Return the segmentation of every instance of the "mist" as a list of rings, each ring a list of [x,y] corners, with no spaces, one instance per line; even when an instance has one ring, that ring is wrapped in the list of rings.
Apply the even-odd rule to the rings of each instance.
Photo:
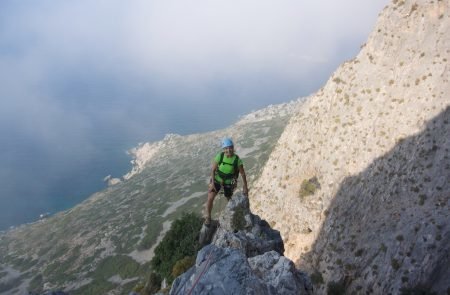
[[[320,88],[339,64],[355,56],[373,28],[377,15],[388,1],[276,1],[108,1],[21,1],[5,0],[0,2],[0,136],[1,140],[0,165],[0,229],[37,219],[40,213],[55,212],[69,208],[105,186],[101,179],[108,174],[118,177],[126,173],[130,166],[126,151],[141,142],[161,140],[166,133],[190,134],[223,128],[236,121],[240,116],[268,105],[289,101],[312,93]]]

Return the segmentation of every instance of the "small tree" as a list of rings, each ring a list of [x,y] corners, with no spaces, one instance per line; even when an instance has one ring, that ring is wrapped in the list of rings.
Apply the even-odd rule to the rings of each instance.
[[[182,259],[177,261],[173,267],[172,272],[172,277],[175,278],[177,277],[186,271],[194,265],[195,261],[195,257],[191,256],[187,256]]]
[[[154,272],[153,271],[150,275],[146,285],[145,284],[144,293],[146,295],[150,295],[155,293],[160,290],[162,280],[160,276]]]
[[[346,293],[346,289],[345,285],[343,281],[336,281],[338,282],[333,281],[331,282],[329,282],[327,288],[327,294],[330,295],[343,295]]]
[[[181,218],[174,221],[171,228],[161,242],[155,249],[155,255],[151,261],[152,269],[162,277],[167,279],[170,284],[173,280],[172,271],[176,262],[187,256],[191,256],[195,257],[199,247],[198,240],[199,233],[202,225],[202,218],[197,214],[193,213],[184,214]]]

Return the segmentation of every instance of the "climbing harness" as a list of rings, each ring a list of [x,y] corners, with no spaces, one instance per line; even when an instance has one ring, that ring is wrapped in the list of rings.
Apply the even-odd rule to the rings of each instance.
[[[216,172],[218,176],[225,180],[231,179],[233,180],[237,180],[239,176],[239,169],[238,164],[239,160],[239,156],[235,154],[235,158],[232,164],[223,161],[224,159],[224,152],[221,152],[219,161],[217,167],[218,167]],[[220,170],[221,164],[233,166],[233,173],[229,174],[225,173]]]

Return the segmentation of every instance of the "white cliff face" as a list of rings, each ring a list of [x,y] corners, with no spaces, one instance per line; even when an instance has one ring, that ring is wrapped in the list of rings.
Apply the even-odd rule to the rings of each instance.
[[[371,35],[356,58],[341,65],[321,90],[308,98],[286,128],[263,170],[262,174],[251,190],[251,208],[282,233],[286,249],[285,256],[323,272],[326,280],[340,280],[345,274],[324,271],[325,267],[337,267],[334,260],[324,265],[319,258],[311,253],[318,249],[324,250],[326,246],[320,239],[324,239],[324,225],[332,224],[331,218],[342,218],[340,214],[332,214],[329,210],[341,203],[360,202],[363,213],[384,215],[381,219],[397,214],[402,218],[402,212],[409,212],[411,207],[425,198],[429,199],[438,198],[446,191],[449,197],[448,170],[435,166],[448,164],[448,140],[438,140],[448,135],[446,121],[449,113],[444,111],[450,104],[449,62],[450,56],[449,1],[394,1],[383,10]],[[400,176],[391,173],[413,174],[412,167],[407,167],[412,160],[424,165],[423,170],[431,173],[431,181],[416,180],[418,188],[403,196],[406,203],[407,195],[414,199],[411,203],[392,205],[391,209],[384,208],[375,213],[365,206],[373,198],[381,201],[394,197],[399,193],[388,189],[396,186]],[[370,192],[358,189],[364,188],[364,184],[353,184],[344,190],[349,194],[355,194],[355,199],[336,200],[345,181],[350,177],[373,174],[373,169],[381,169],[387,176],[383,179],[374,177],[365,181],[377,181],[378,192]],[[419,161],[419,153],[430,145],[435,147],[434,159],[439,159],[433,168]],[[424,216],[433,215],[435,222],[449,220],[448,215],[440,215],[431,207],[418,209],[425,210]],[[399,275],[389,278],[387,284],[402,286]],[[409,143],[411,138],[416,144],[416,150],[409,148],[397,150],[402,144]],[[393,238],[379,235],[367,238],[367,242]],[[433,119],[440,123],[440,131],[432,133]],[[391,157],[392,153],[408,159],[402,162]],[[399,258],[386,258],[385,264],[392,268],[391,262]],[[410,192],[410,187],[405,185],[398,190]],[[395,166],[395,162],[405,165],[405,170]],[[362,213],[361,220],[353,220],[364,225],[365,219]],[[374,165],[378,159],[384,165]],[[440,208],[447,211],[449,205],[443,200],[447,207]],[[422,137],[435,138],[430,141]]]

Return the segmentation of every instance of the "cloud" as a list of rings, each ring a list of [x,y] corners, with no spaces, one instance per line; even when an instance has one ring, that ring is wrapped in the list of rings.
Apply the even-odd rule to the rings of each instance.
[[[293,74],[306,73],[309,69],[334,57],[335,48],[343,41],[358,39],[362,43],[373,25],[376,14],[387,1],[372,1],[365,3],[356,0],[338,1],[300,1],[289,0],[278,2],[265,0],[229,1],[208,1],[204,0],[184,1],[83,1],[43,1],[25,6],[14,7],[13,12],[5,16],[6,32],[11,42],[19,42],[18,46],[26,55],[33,54],[51,64],[52,60],[70,68],[82,62],[86,67],[88,62],[96,65],[98,70],[119,72],[124,71],[136,75],[157,76],[164,80],[169,79],[182,83],[186,80],[202,83],[228,73],[261,71]]]
[[[44,1],[3,1],[0,6],[0,77],[3,81],[0,93],[0,114],[31,135],[38,134],[38,140],[51,142],[59,141],[68,126],[81,131],[76,134],[79,138],[88,136],[92,122],[102,118],[106,121],[127,120],[134,126],[139,125],[132,114],[142,112],[142,108],[155,108],[189,101],[195,104],[211,105],[217,99],[238,99],[252,103],[259,100],[266,104],[278,94],[287,96],[275,99],[281,101],[308,94],[324,82],[323,72],[332,71],[340,62],[355,55],[373,26],[377,14],[388,1],[384,0],[365,2],[355,0],[335,1],[308,1],[288,0],[275,2],[266,0],[224,1],[195,0],[191,1],[149,1],[145,0],[125,1]]]

